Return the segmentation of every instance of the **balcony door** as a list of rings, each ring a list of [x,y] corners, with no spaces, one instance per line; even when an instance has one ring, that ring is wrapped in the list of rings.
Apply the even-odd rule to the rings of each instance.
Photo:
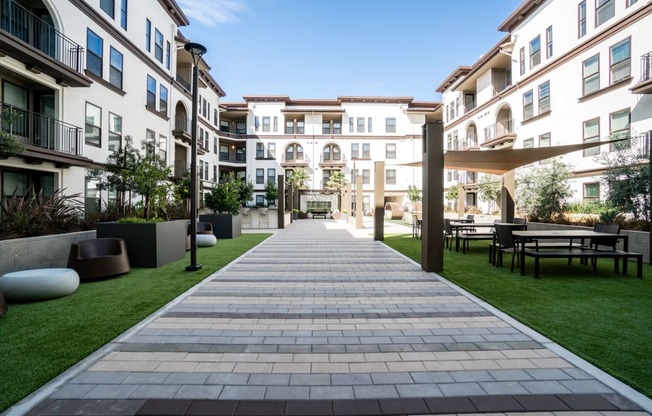
[[[2,120],[3,124],[3,129],[8,130],[13,134],[20,137],[28,137],[29,118],[27,112],[29,105],[29,93],[27,89],[7,81],[2,81],[2,94],[3,110],[14,112],[8,120]]]

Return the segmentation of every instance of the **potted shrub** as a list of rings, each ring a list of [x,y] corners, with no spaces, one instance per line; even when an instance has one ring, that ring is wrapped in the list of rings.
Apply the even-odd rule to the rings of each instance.
[[[299,210],[295,208],[293,208],[292,211],[292,218],[293,220],[297,220],[298,218]]]
[[[250,209],[247,205],[251,200],[253,196],[254,190],[254,185],[249,181],[243,179],[237,180],[238,186],[238,199],[240,203],[240,208],[239,210],[241,214],[247,213]]]
[[[218,238],[228,239],[240,237],[241,233],[241,220],[240,209],[242,205],[240,198],[240,183],[231,172],[228,177],[214,186],[210,193],[205,196],[205,204],[214,214],[203,214],[199,216],[199,222],[208,222],[212,224],[214,235]]]
[[[276,200],[278,197],[278,189],[276,183],[271,181],[268,181],[265,188],[265,198],[267,202],[267,207],[271,207],[276,205]]]

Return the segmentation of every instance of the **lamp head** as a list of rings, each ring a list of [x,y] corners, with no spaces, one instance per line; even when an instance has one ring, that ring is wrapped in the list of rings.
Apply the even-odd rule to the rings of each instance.
[[[194,60],[196,58],[201,58],[201,56],[207,52],[207,48],[202,45],[198,43],[190,42],[189,42],[184,45],[184,49],[192,54]]]

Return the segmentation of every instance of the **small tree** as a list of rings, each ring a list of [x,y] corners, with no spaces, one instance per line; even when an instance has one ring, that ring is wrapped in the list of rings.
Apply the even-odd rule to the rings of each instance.
[[[292,172],[292,177],[291,175],[290,181],[295,188],[302,189],[306,189],[306,183],[309,178],[308,174],[304,168],[294,168]]]
[[[205,195],[205,203],[207,207],[215,213],[224,214],[238,215],[241,205],[239,197],[240,185],[231,172],[229,176],[212,188],[211,192]]]
[[[254,190],[254,185],[249,181],[243,178],[237,180],[238,186],[238,198],[241,207],[246,207],[251,200],[253,196]],[[229,177],[229,180],[234,180],[232,172]]]
[[[15,136],[11,134],[11,128],[7,129],[5,127],[11,127],[13,123],[17,120],[18,116],[6,110],[0,114],[0,120],[2,123],[2,129],[0,129],[0,157],[7,158],[11,156],[19,156],[24,152],[24,148],[20,141]]]
[[[416,185],[409,185],[407,191],[407,195],[409,200],[414,203],[415,202],[419,202],[422,200],[422,196],[421,192],[417,187]]]
[[[337,196],[338,200],[338,207],[341,207],[341,190],[347,185],[347,181],[345,175],[340,169],[336,171],[331,171],[329,179],[326,186],[330,190],[336,191],[338,192]]]
[[[274,200],[275,202],[278,197],[278,188],[275,182],[273,181],[268,181],[265,187],[265,197],[268,206],[273,205],[274,205]]]
[[[499,177],[495,175],[483,175],[478,185],[479,195],[480,200],[486,202],[490,202],[492,206],[492,212],[496,201],[500,198],[501,194],[502,187],[502,183]]]
[[[168,195],[170,192],[170,186],[166,181],[171,175],[171,168],[155,153],[154,149],[149,148],[150,144],[143,141],[143,150],[145,150],[145,156],[138,154],[136,167],[133,178],[133,191],[143,197],[144,213],[144,219],[150,219],[156,216],[156,212],[166,204]]]
[[[458,184],[456,183],[449,187],[447,192],[446,195],[446,199],[450,201],[454,201],[458,199],[459,197],[459,193]]]
[[[564,212],[565,202],[572,194],[568,180],[572,175],[572,167],[553,158],[552,162],[540,167],[529,170],[522,174],[517,179],[517,184],[516,197],[518,204],[522,211],[526,212],[531,220],[538,220],[546,222],[553,220]]]
[[[601,181],[606,189],[606,201],[621,212],[632,214],[637,219],[650,220],[649,213],[650,209],[649,164],[648,156],[643,151],[644,146],[638,146],[638,138],[631,138],[626,145],[614,145],[614,150],[597,156],[595,160],[608,167]]]

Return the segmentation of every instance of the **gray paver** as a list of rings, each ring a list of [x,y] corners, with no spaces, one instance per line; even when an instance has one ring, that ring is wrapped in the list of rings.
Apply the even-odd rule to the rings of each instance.
[[[310,389],[310,399],[354,399],[353,388],[349,386],[311,386]]]
[[[234,386],[224,386],[219,398],[222,400],[228,399],[247,400],[259,400],[264,398],[267,387],[263,386]]]
[[[443,394],[439,387],[439,385],[435,384],[415,384],[411,385],[397,385],[396,388],[400,397],[404,398],[413,397],[435,397],[442,396]]]
[[[358,386],[353,386],[354,394],[355,398],[360,399],[392,398],[400,397],[399,396],[395,386],[391,385],[362,385]]]
[[[305,400],[309,399],[310,395],[310,388],[306,386],[269,386],[266,392],[265,399],[280,400]]]

